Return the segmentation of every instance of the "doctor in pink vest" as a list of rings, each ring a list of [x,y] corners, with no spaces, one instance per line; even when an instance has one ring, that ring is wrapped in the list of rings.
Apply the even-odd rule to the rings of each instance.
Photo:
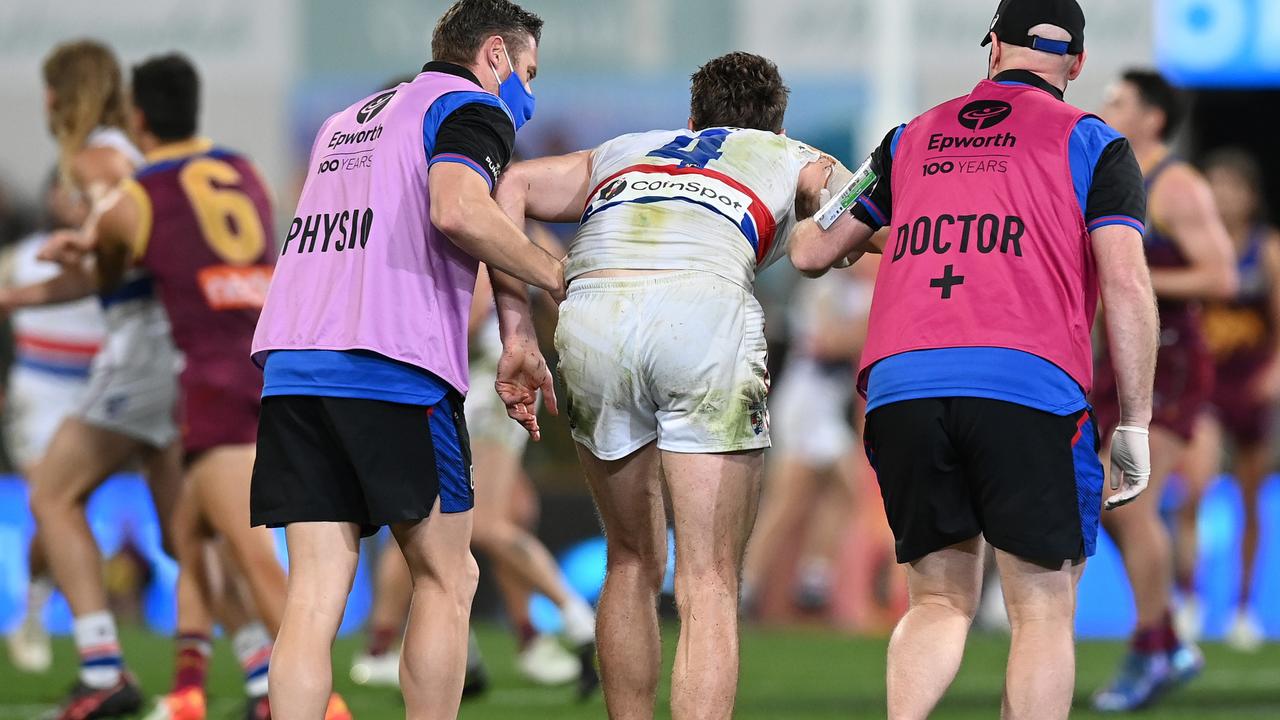
[[[491,270],[504,348],[496,384],[510,415],[538,439],[535,399],[540,389],[554,413],[551,379],[531,329],[526,282],[563,296],[562,263],[533,244],[490,198],[493,186],[509,161],[516,131],[531,115],[541,19],[506,0],[459,0],[441,17],[432,37],[432,59],[413,80],[357,101],[325,121],[314,144],[307,179],[284,242],[253,344],[253,357],[264,369],[263,401],[251,498],[252,523],[286,528],[291,573],[284,617],[274,650],[270,682],[271,711],[276,720],[350,717],[331,701],[331,650],[357,566],[359,538],[389,525],[413,573],[413,601],[402,653],[401,677],[408,718],[455,718],[463,686],[470,607],[478,571],[470,552],[473,498],[470,451],[462,404],[469,387],[467,325],[479,261]]]
[[[1004,0],[982,45],[991,44],[989,76],[966,95],[944,103],[891,132],[844,191],[794,233],[790,255],[797,268],[812,275],[870,252],[882,254],[858,383],[868,406],[865,439],[897,545],[898,560],[907,567],[911,604],[890,641],[887,678],[889,718],[925,718],[937,704],[958,670],[968,630],[979,600],[985,542],[994,546],[1013,632],[1002,717],[1008,718],[1067,718],[1074,687],[1073,621],[1076,583],[1095,548],[1104,481],[1097,427],[1085,396],[1092,385],[1091,329],[1100,294],[1121,397],[1122,420],[1112,439],[1110,509],[1131,501],[1144,489],[1150,474],[1149,441],[1157,320],[1142,242],[1145,200],[1140,169],[1126,140],[1099,119],[1064,102],[1062,95],[1084,66],[1084,15],[1076,0]]]

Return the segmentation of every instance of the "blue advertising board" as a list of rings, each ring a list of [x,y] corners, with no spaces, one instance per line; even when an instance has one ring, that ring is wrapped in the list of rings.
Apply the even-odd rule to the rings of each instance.
[[[1200,88],[1249,88],[1280,87],[1280,0],[1156,0],[1155,44],[1158,67],[1173,81],[1184,86]]]

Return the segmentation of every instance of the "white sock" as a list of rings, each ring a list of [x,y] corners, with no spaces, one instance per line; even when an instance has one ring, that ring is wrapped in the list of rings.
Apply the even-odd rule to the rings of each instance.
[[[579,646],[594,642],[595,636],[595,615],[590,605],[580,598],[575,597],[569,601],[566,607],[561,609],[564,626],[564,634],[572,645]]]
[[[82,682],[93,688],[108,688],[119,682],[123,671],[123,660],[114,618],[109,611],[104,610],[75,618],[73,622],[74,641],[80,656],[81,664],[79,675]]]
[[[241,628],[233,634],[232,641],[234,652],[244,672],[246,694],[250,697],[261,697],[267,695],[270,657],[274,641],[263,624],[255,621]]]

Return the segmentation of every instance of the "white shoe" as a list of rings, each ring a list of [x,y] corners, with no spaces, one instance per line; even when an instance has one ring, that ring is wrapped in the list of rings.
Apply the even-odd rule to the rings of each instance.
[[[1174,625],[1179,638],[1188,642],[1199,642],[1203,631],[1204,609],[1197,595],[1191,594],[1183,596],[1174,613]]]
[[[575,599],[568,603],[566,607],[562,609],[562,616],[564,627],[563,635],[568,643],[575,648],[595,642],[595,627],[596,619],[594,611],[590,605],[581,599]]]
[[[517,668],[524,677],[535,683],[542,685],[565,685],[577,679],[581,671],[581,664],[578,658],[566,649],[554,635],[539,634],[517,657]]]
[[[52,658],[50,637],[37,617],[28,617],[7,638],[9,654],[12,664],[20,671],[31,673],[46,673],[52,665]]]
[[[366,653],[359,654],[354,658],[350,671],[350,676],[353,682],[361,686],[399,687],[400,683],[399,675],[400,655],[398,651],[391,651],[375,657]]]
[[[1264,633],[1260,623],[1254,614],[1247,609],[1241,608],[1235,612],[1230,626],[1225,636],[1225,640],[1228,646],[1239,652],[1257,652],[1262,646],[1265,640]]]

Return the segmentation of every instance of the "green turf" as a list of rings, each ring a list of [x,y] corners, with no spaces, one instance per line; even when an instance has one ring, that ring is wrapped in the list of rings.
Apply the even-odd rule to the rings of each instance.
[[[884,639],[851,638],[830,632],[810,630],[749,630],[744,637],[742,679],[736,718],[797,719],[883,717]],[[1208,670],[1195,684],[1167,698],[1159,708],[1142,714],[1142,719],[1187,718],[1214,720],[1221,718],[1280,718],[1280,646],[1271,646],[1259,655],[1241,655],[1212,644],[1206,647]],[[571,689],[540,689],[517,677],[512,664],[512,640],[496,626],[484,625],[478,629],[494,683],[486,697],[463,704],[462,719],[512,718],[569,720],[604,717],[603,702],[598,698],[581,705],[574,702]],[[935,718],[949,720],[997,717],[1007,639],[975,635],[969,646],[962,671]],[[19,676],[5,658],[0,658],[0,720],[35,718],[58,698],[74,668],[74,653],[68,640],[56,641],[56,670],[47,676]],[[404,717],[396,692],[356,688],[346,679],[345,670],[359,640],[342,639],[335,648],[338,684],[359,720],[387,720]],[[166,638],[131,630],[122,638],[130,665],[150,693],[165,689],[169,682],[171,645]],[[239,675],[225,642],[219,642],[213,670],[210,720],[238,717],[241,710]],[[1105,679],[1115,665],[1123,648],[1115,643],[1086,643],[1080,647],[1077,704],[1085,703],[1089,692]],[[665,685],[659,700],[659,717],[667,717]],[[668,672],[673,648],[672,635],[667,634],[666,653]],[[1095,715],[1080,709],[1073,717],[1087,718]]]

